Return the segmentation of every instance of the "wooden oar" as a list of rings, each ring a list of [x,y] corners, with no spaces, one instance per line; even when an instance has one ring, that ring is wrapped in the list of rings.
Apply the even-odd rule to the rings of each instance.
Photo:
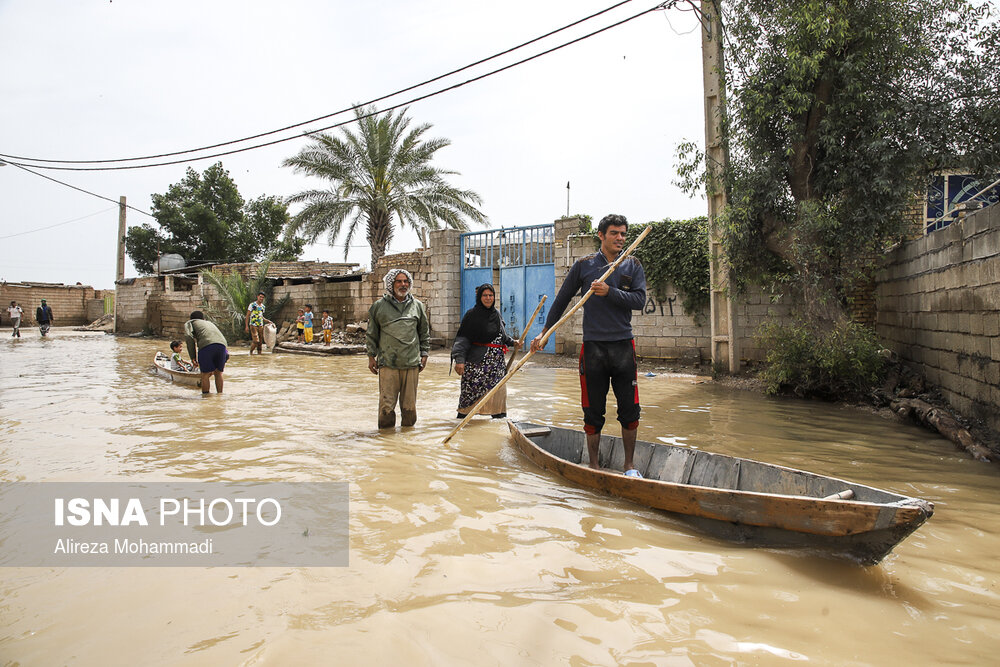
[[[511,357],[508,361],[506,367],[505,372],[509,372],[512,365],[513,365],[517,352],[523,345],[533,322],[547,299],[547,295],[542,295],[541,299],[530,319],[529,319],[516,348],[513,351]]]
[[[489,391],[473,407],[461,422],[446,436],[442,442],[446,443],[477,414],[479,410],[533,355],[535,351],[531,350]],[[593,294],[593,288],[590,288],[578,302],[545,333],[541,340],[539,348],[543,348],[552,334],[581,307]],[[651,226],[647,226],[630,246],[611,264],[607,270],[596,282],[603,282],[612,274],[621,262],[633,252],[638,245],[651,231]]]

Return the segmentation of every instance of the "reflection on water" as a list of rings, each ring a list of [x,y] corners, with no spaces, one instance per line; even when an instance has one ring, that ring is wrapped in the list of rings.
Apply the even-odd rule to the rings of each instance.
[[[153,354],[166,343],[59,331],[52,340],[25,339],[0,343],[0,481],[202,480],[207,481],[349,481],[351,490],[351,563],[350,568],[0,569],[0,658],[15,664],[455,664],[706,664],[811,662],[815,664],[987,663],[1000,647],[999,536],[993,519],[1000,495],[996,468],[969,460],[945,441],[923,431],[828,405],[769,399],[676,377],[639,378],[644,411],[639,437],[803,468],[929,499],[936,514],[879,566],[867,568],[790,552],[750,549],[706,537],[668,516],[568,485],[526,462],[507,441],[505,424],[477,419],[445,446],[439,443],[453,426],[459,382],[440,358],[421,375],[417,427],[381,433],[375,429],[376,382],[362,357],[233,356],[223,395],[201,396],[197,389],[173,385],[149,372]],[[526,367],[509,386],[509,412],[513,417],[579,428],[578,379],[573,371]]]

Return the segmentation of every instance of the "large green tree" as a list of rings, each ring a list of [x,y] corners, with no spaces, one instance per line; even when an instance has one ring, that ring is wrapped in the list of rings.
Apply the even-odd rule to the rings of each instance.
[[[159,254],[178,253],[190,264],[205,262],[247,262],[261,260],[265,255],[277,260],[296,260],[302,251],[306,241],[293,236],[280,237],[290,218],[286,204],[277,196],[262,196],[248,202],[243,199],[229,173],[217,162],[200,174],[189,167],[183,180],[170,186],[166,193],[152,195],[153,215],[159,226],[147,224],[130,228],[126,236],[126,251],[139,273],[150,273]]]
[[[735,288],[752,281],[803,296],[808,320],[819,325],[845,321],[845,292],[856,281],[871,275],[881,253],[913,227],[906,214],[919,204],[931,174],[947,168],[988,175],[1000,170],[1000,32],[989,2],[974,0],[727,0],[723,4],[728,110],[724,128],[732,160],[720,179],[709,186],[727,189],[730,203],[721,220],[724,246]]]
[[[432,165],[436,152],[450,144],[447,139],[423,137],[432,126],[423,123],[411,129],[407,109],[377,115],[374,107],[355,109],[356,129],[343,128],[339,136],[323,133],[311,135],[312,141],[296,155],[283,162],[297,172],[328,181],[327,188],[305,190],[288,198],[288,203],[305,204],[286,228],[286,236],[303,235],[310,243],[325,235],[332,246],[342,234],[346,259],[348,247],[363,224],[367,242],[370,246],[372,268],[385,253],[397,225],[415,230],[448,228],[468,230],[466,220],[484,224],[487,218],[479,209],[482,200],[475,192],[451,187],[445,177],[458,174]]]

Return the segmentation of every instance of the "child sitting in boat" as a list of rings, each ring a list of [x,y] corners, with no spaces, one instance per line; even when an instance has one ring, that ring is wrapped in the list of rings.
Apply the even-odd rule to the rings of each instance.
[[[182,343],[178,340],[173,340],[170,344],[170,348],[172,353],[170,359],[170,366],[171,370],[175,370],[189,372],[193,370],[193,365],[183,361],[181,357]]]

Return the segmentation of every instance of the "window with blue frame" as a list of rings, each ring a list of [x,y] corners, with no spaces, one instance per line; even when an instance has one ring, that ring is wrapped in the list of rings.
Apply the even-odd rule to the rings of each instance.
[[[927,234],[945,227],[955,220],[952,214],[958,204],[973,200],[979,202],[984,206],[997,203],[1000,199],[1000,186],[996,186],[977,196],[973,197],[994,180],[970,175],[951,174],[934,177],[928,187],[925,222]]]

